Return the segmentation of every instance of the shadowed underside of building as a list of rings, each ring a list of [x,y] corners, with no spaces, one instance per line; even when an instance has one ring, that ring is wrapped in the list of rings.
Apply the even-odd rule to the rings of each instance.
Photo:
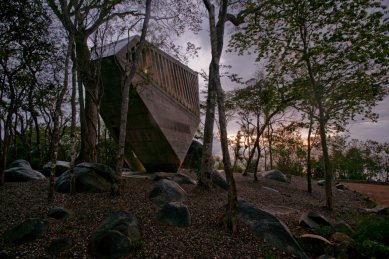
[[[148,44],[144,49],[138,64],[137,72],[132,82],[128,82],[131,86],[130,96],[128,106],[128,113],[125,155],[129,157],[132,149],[148,172],[161,171],[176,172],[184,159],[200,121],[198,82],[198,74],[189,68],[162,51]],[[136,44],[140,41],[138,37],[132,37],[105,46],[97,50],[98,55],[101,59],[102,96],[100,106],[100,113],[107,127],[115,139],[118,139],[120,124],[120,113],[125,71],[132,59]]]

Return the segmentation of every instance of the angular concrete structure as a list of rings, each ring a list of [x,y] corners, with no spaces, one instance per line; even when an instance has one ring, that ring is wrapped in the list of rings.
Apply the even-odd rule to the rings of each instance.
[[[200,121],[198,79],[197,73],[162,51],[148,44],[142,52],[142,56],[138,64],[138,70],[131,84],[132,89],[130,94],[125,155],[128,157],[131,148],[148,172],[161,171],[176,172],[184,159]],[[119,137],[120,111],[125,68],[131,61],[136,45],[139,41],[139,37],[132,37],[105,46],[97,50],[97,56],[101,58],[101,76],[102,96],[100,106],[100,113],[107,127],[115,138]]]

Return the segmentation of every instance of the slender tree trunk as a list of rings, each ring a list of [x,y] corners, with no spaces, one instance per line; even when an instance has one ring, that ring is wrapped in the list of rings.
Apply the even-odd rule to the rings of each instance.
[[[70,182],[70,194],[75,194],[76,192],[75,178],[75,174],[74,170],[77,156],[76,145],[76,138],[75,134],[76,122],[76,115],[77,111],[76,104],[77,84],[78,70],[77,66],[77,62],[75,58],[75,52],[74,45],[71,46],[73,46],[71,54],[73,58],[72,57],[73,62],[72,67],[72,82],[71,105],[71,115],[70,138],[70,173],[71,177]],[[72,45],[73,43],[72,39],[71,38],[70,41]]]
[[[332,173],[330,167],[330,162],[327,143],[326,129],[325,124],[325,120],[323,112],[319,106],[320,119],[319,124],[321,141],[323,154],[324,163],[325,179],[326,201],[326,205],[328,210],[332,210],[333,209],[332,188]]]
[[[125,146],[127,122],[128,115],[129,97],[130,90],[134,76],[135,76],[139,58],[140,58],[143,48],[145,44],[145,39],[147,32],[150,17],[151,7],[151,0],[146,0],[146,12],[145,17],[143,22],[142,31],[140,39],[133,56],[131,63],[127,60],[128,64],[126,64],[125,75],[123,80],[122,91],[121,114],[120,127],[118,145],[118,149],[116,169],[116,174],[118,183],[114,184],[112,188],[112,194],[116,195],[120,194],[120,180],[123,167]]]
[[[8,156],[9,150],[12,140],[12,120],[13,114],[17,113],[16,112],[15,101],[15,96],[11,90],[10,106],[9,110],[4,122],[4,133],[3,142],[1,146],[0,161],[0,186],[3,186],[5,182],[5,173]],[[12,90],[12,86],[11,84],[11,88]]]
[[[223,156],[224,172],[225,170],[226,179],[229,185],[228,192],[228,211],[226,221],[226,226],[231,229],[234,234],[237,230],[237,219],[236,215],[237,211],[237,193],[235,181],[233,175],[228,147],[227,123],[226,122],[224,106],[224,93],[221,86],[220,82],[220,78],[219,73],[215,74],[215,78],[217,89],[218,112],[219,116],[220,129],[221,139],[221,143]]]
[[[319,112],[319,127],[324,163],[325,180],[326,180],[325,186],[326,196],[326,205],[328,210],[333,210],[332,189],[332,173],[330,167],[330,163],[328,151],[326,131],[326,121],[325,113],[322,100],[322,96],[320,84],[315,79],[313,70],[311,62],[309,58],[308,52],[307,37],[307,32],[306,27],[300,27],[300,33],[304,48],[303,52],[310,80],[310,84],[313,92],[315,101]]]
[[[54,119],[54,127],[52,135],[51,148],[51,154],[50,156],[51,160],[51,164],[49,182],[48,201],[51,202],[53,201],[54,193],[54,182],[56,166],[59,138],[60,127],[61,109],[63,99],[66,93],[68,88],[69,72],[69,61],[72,50],[71,43],[69,43],[65,63],[65,71],[63,87],[57,97],[55,109]]]
[[[248,160],[247,163],[244,173],[244,175],[247,175],[255,153],[256,148],[257,150],[257,145],[259,148],[259,140],[261,133],[262,132],[263,132],[266,126],[266,122],[262,127],[260,131],[259,126],[259,113],[257,113],[256,120],[257,120],[256,125],[256,132],[257,136],[253,147]],[[253,173],[256,174],[256,172]]]
[[[307,139],[307,188],[309,193],[312,193],[312,177],[311,158],[311,136],[313,123],[313,119],[311,115],[310,120],[310,122],[309,127]]]
[[[273,159],[272,144],[272,140],[273,130],[271,125],[273,124],[269,123],[268,128],[268,136],[269,152],[269,158],[270,170],[274,169],[273,168]]]
[[[257,175],[259,162],[261,153],[260,151],[260,147],[258,144],[256,148],[257,150],[257,158],[255,164],[254,177],[254,181],[258,181],[258,179]]]
[[[219,7],[218,22],[215,21],[215,8],[209,0],[202,0],[208,12],[209,23],[210,27],[210,36],[212,56],[211,64],[213,73],[210,73],[209,78],[209,85],[213,82],[216,90],[218,107],[220,128],[222,153],[223,153],[223,160],[226,179],[229,185],[228,192],[228,200],[227,213],[225,219],[225,226],[232,230],[234,234],[237,230],[237,220],[236,216],[237,210],[237,195],[235,181],[233,175],[228,147],[228,139],[226,125],[227,127],[224,105],[224,93],[221,86],[219,70],[220,59],[223,48],[224,29],[227,13],[228,1],[226,0],[221,1],[221,6]]]

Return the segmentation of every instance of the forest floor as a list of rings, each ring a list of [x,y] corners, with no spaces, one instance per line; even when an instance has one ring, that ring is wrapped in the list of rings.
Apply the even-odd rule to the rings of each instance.
[[[45,219],[49,224],[48,234],[46,238],[17,246],[6,244],[0,239],[0,253],[11,255],[14,258],[51,258],[46,255],[45,249],[51,240],[61,237],[70,237],[73,241],[73,247],[61,256],[61,258],[90,258],[87,251],[88,245],[88,240],[101,223],[112,211],[123,210],[131,212],[137,217],[142,234],[143,244],[142,248],[132,253],[129,258],[267,258],[269,254],[276,258],[289,258],[290,256],[268,246],[251,233],[243,223],[239,223],[239,232],[233,235],[224,229],[219,223],[219,219],[223,213],[222,207],[227,201],[227,195],[225,191],[216,188],[209,191],[201,190],[192,185],[181,185],[187,193],[186,203],[191,214],[192,224],[186,228],[176,228],[159,225],[153,220],[159,208],[148,199],[148,195],[154,185],[150,179],[134,178],[124,178],[121,196],[113,197],[108,193],[93,194],[89,193],[80,193],[73,195],[56,193],[53,203],[47,203],[47,181],[40,181],[20,183],[7,183],[0,188],[0,237],[8,229],[28,218],[35,217]],[[332,223],[344,221],[355,227],[363,209],[376,207],[374,203],[355,191],[333,189],[334,209],[331,213],[325,209],[325,198],[324,189],[313,180],[313,191],[310,195],[306,190],[306,179],[299,177],[292,177],[290,184],[266,179],[260,177],[258,182],[254,182],[252,176],[245,177],[239,174],[235,174],[238,196],[254,204],[258,207],[273,213],[288,226],[291,232],[297,237],[310,231],[299,226],[299,219],[303,212],[314,211],[327,217]],[[63,207],[73,212],[71,217],[64,221],[58,221],[47,216],[48,208]],[[192,178],[196,178],[195,174],[187,172]]]

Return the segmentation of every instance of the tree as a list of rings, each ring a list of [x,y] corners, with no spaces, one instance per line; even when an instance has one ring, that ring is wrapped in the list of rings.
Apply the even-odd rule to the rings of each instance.
[[[113,19],[117,17],[125,17],[129,15],[140,16],[135,2],[135,10],[124,10],[116,11],[115,8],[125,1],[121,0],[109,1],[110,0],[91,1],[87,1],[47,0],[48,4],[67,32],[70,41],[74,46],[74,53],[72,62],[77,68],[77,77],[79,80],[80,121],[81,121],[81,148],[79,161],[96,161],[96,147],[98,116],[99,90],[99,79],[98,68],[91,57],[91,51],[88,45],[88,41],[91,35],[97,31],[101,25],[106,24]],[[85,86],[85,103],[84,103],[82,86]]]
[[[0,109],[0,185],[4,184],[4,171],[6,167],[8,153],[12,139],[17,129],[16,125],[18,117],[18,113],[27,99],[29,91],[31,92],[38,84],[37,74],[42,68],[42,64],[49,54],[51,49],[51,43],[47,40],[48,28],[50,20],[39,1],[29,1],[6,2],[0,2],[0,94],[1,96]]]
[[[374,120],[376,116],[371,111],[372,107],[383,98],[385,86],[388,82],[389,52],[388,42],[389,36],[388,31],[389,25],[384,18],[381,3],[374,1],[319,1],[315,0],[293,1],[283,1],[265,1],[260,3],[261,13],[252,16],[250,21],[241,31],[235,35],[231,46],[243,51],[254,45],[259,58],[265,57],[271,60],[275,57],[282,60],[281,69],[292,80],[304,81],[304,85],[309,86],[305,95],[312,99],[317,111],[314,115],[315,119],[318,123],[324,161],[324,167],[326,182],[326,205],[331,211],[333,207],[332,190],[332,173],[330,165],[327,142],[327,134],[331,126],[340,129],[357,114],[361,114]]]
[[[127,120],[129,101],[129,97],[130,89],[132,85],[132,81],[134,77],[137,70],[137,65],[141,55],[144,46],[146,41],[145,40],[149,22],[150,18],[151,6],[151,0],[146,0],[145,17],[143,23],[142,30],[139,42],[136,47],[134,55],[132,57],[131,63],[127,65],[125,73],[125,77],[123,81],[123,87],[121,108],[120,125],[119,134],[117,158],[116,172],[120,177],[123,166],[125,145],[127,124]],[[119,194],[119,187],[117,190],[112,190],[118,194]]]
[[[260,139],[265,131],[271,123],[272,119],[284,111],[290,104],[293,98],[289,96],[288,87],[281,82],[275,80],[265,79],[263,75],[257,75],[258,79],[250,80],[251,84],[244,88],[240,89],[234,91],[234,95],[232,101],[235,105],[235,109],[241,113],[246,114],[253,117],[255,121],[254,129],[255,127],[255,139],[252,150],[250,151],[246,167],[243,175],[247,175],[248,171],[253,168],[254,171],[254,180],[257,181],[257,171],[260,155],[260,144],[259,146]],[[254,167],[251,164],[255,154],[255,150],[257,150],[257,158]]]

